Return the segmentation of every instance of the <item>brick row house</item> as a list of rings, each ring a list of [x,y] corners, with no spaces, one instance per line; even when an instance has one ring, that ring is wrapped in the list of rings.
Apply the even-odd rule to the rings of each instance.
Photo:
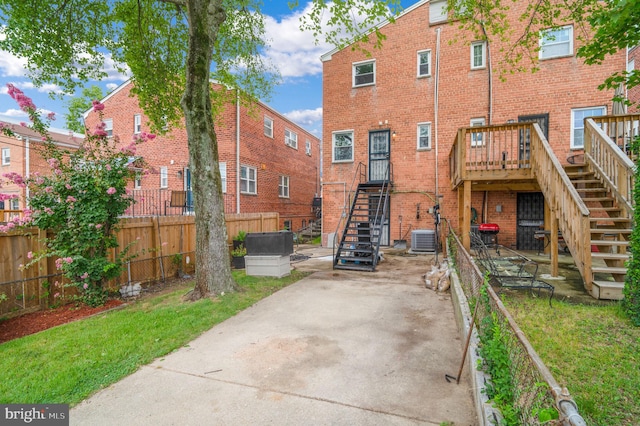
[[[3,127],[11,129],[15,136],[8,136],[0,131],[0,151],[1,155],[0,166],[0,176],[9,173],[15,173],[26,178],[37,172],[43,175],[51,174],[51,169],[49,165],[40,153],[42,136],[29,128],[18,124],[4,122],[0,122]],[[26,208],[25,201],[28,196],[27,189],[13,184],[7,184],[0,187],[0,193],[15,197],[4,201],[0,201],[0,210],[15,211],[6,213],[9,215],[16,214]],[[83,136],[54,131],[50,131],[49,134],[55,144],[64,149],[74,150],[78,148],[83,139]],[[6,221],[6,217],[0,217],[0,221]]]
[[[314,198],[320,195],[320,140],[276,111],[259,102],[251,110],[241,105],[228,105],[216,122],[220,168],[226,213],[244,213],[277,212],[280,217],[280,227],[296,231],[317,218],[312,206]],[[137,179],[133,192],[137,202],[128,213],[134,216],[176,214],[193,214],[193,208],[186,128],[174,128],[150,142],[139,145],[136,155],[144,158],[151,167],[152,172]],[[131,94],[132,82],[125,82],[104,98],[103,118],[108,133],[119,138],[125,146],[137,134],[149,131],[148,120],[139,106],[136,97]],[[87,111],[85,115],[85,123],[88,129],[93,129],[98,123],[97,112]]]
[[[573,191],[561,188],[576,172],[562,168],[578,162],[586,173],[595,167],[585,163],[587,138],[584,118],[614,113],[613,92],[596,89],[609,75],[632,65],[625,50],[607,58],[601,66],[587,66],[576,55],[576,30],[571,23],[556,29],[541,29],[538,71],[508,75],[502,80],[496,70],[502,54],[500,44],[489,45],[448,19],[445,1],[424,1],[406,9],[394,23],[380,26],[386,38],[381,49],[369,49],[371,56],[349,46],[323,55],[323,243],[339,247],[334,266],[356,269],[374,266],[359,258],[369,240],[392,246],[395,240],[417,242],[422,235],[435,235],[434,212],[438,212],[461,234],[464,244],[469,247],[469,231],[478,224],[498,224],[500,244],[519,250],[539,250],[539,230],[546,230],[551,239],[558,224],[583,275],[587,290],[598,298],[621,298],[622,267],[630,223],[615,219],[596,224],[592,217],[628,216],[628,211],[614,211],[622,202],[602,208],[595,198],[584,197],[590,192],[601,195],[593,182],[607,179],[600,174],[587,183],[575,184],[585,201],[573,200],[579,207],[562,208]],[[603,235],[588,231],[589,219],[594,226],[619,228],[616,259],[593,260],[588,251],[591,239],[604,251]],[[580,230],[562,211],[582,211]],[[510,5],[514,24],[527,5],[515,2]],[[615,280],[613,294],[605,295],[604,285],[593,284]],[[625,128],[637,132],[637,116]],[[608,267],[611,272],[606,279],[598,275]],[[615,125],[598,124],[599,128],[614,129]],[[607,263],[598,271],[595,266],[598,261]],[[592,210],[581,209],[586,203]]]

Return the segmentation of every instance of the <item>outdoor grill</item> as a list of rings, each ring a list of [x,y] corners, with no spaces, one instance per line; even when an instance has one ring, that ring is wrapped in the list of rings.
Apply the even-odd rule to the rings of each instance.
[[[494,223],[483,223],[478,226],[478,231],[483,241],[486,245],[491,246],[497,247],[498,241],[499,225]]]

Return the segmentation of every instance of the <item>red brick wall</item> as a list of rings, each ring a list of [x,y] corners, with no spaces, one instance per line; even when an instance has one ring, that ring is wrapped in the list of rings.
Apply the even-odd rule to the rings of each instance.
[[[257,195],[240,194],[240,213],[279,212],[282,228],[285,221],[291,221],[293,230],[300,228],[303,220],[307,222],[314,218],[311,212],[311,201],[319,189],[320,140],[263,104],[257,104],[252,110],[242,107],[240,113],[240,164],[257,168]],[[168,167],[169,190],[184,190],[184,176],[177,174],[189,166],[186,129],[177,128],[164,135],[158,135],[154,141],[139,145],[137,154],[144,157],[154,171],[142,179],[141,189],[157,189],[160,185],[159,167]],[[236,105],[229,105],[218,119],[215,129],[218,140],[219,161],[227,164],[227,179],[225,205],[228,212],[236,212],[237,191],[236,180],[238,169],[236,162]],[[142,131],[149,131],[148,120],[140,110],[136,98],[129,96],[131,85],[126,85],[105,99],[104,119],[113,118],[113,132],[125,146],[133,138],[134,114],[142,114]],[[280,175],[290,176],[290,198],[279,198],[278,185]],[[284,126],[298,134],[298,150],[284,145]],[[274,138],[264,136],[263,119],[265,114],[274,120]],[[87,127],[92,130],[97,123],[97,113],[91,112],[86,119]],[[307,139],[311,141],[312,151],[310,156],[305,153],[305,143]]]
[[[549,113],[549,142],[563,164],[572,152],[570,148],[571,108],[603,106],[610,112],[613,93],[598,90],[597,86],[615,70],[624,69],[624,52],[613,56],[602,66],[587,66],[574,56],[541,61],[537,72],[508,75],[502,82],[495,70],[501,57],[499,45],[491,45],[491,59],[494,69],[492,80],[492,116],[489,118],[489,69],[470,70],[470,42],[475,40],[472,34],[463,34],[456,24],[429,25],[429,3],[425,4],[396,19],[396,24],[384,26],[382,31],[386,36],[382,50],[371,50],[373,57],[367,58],[363,53],[346,48],[333,54],[323,65],[323,234],[334,232],[341,212],[341,205],[330,198],[342,196],[334,183],[343,182],[351,183],[358,162],[368,163],[368,131],[386,128],[396,132],[396,138],[392,139],[390,159],[393,164],[395,188],[391,203],[391,242],[407,233],[409,229],[433,229],[433,219],[426,211],[435,204],[435,193],[441,194],[442,217],[450,219],[456,227],[458,223],[458,195],[450,188],[448,156],[458,128],[469,126],[472,118],[485,118],[486,124],[498,124],[517,119],[522,115]],[[515,242],[515,193],[490,193],[487,221],[501,224],[500,240],[508,244]],[[332,131],[354,130],[355,159],[353,163],[332,163]],[[376,85],[352,88],[352,63],[370,59],[376,60]],[[417,150],[417,123],[432,122],[432,149],[423,151]],[[431,49],[432,63],[431,77],[417,78],[417,51]],[[436,134],[434,102],[437,31],[440,31],[440,62],[438,128]],[[482,209],[482,193],[473,193],[472,205],[480,213]],[[496,199],[502,204],[502,213],[495,213]],[[436,187],[436,138],[437,142],[438,189]],[[516,2],[509,7],[524,7]],[[420,218],[416,213],[420,204]]]

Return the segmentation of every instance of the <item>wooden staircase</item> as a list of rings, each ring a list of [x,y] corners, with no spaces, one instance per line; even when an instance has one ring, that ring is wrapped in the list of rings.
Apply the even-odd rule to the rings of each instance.
[[[596,175],[586,164],[572,164],[564,167],[565,171],[571,182],[590,212],[589,216],[591,253],[591,293],[594,298],[599,299],[619,300],[623,298],[624,283],[627,271],[625,264],[629,257],[628,251],[630,234],[633,226],[632,221],[624,207],[619,206],[615,198]]]
[[[375,270],[378,261],[382,233],[388,206],[388,202],[391,185],[389,181],[375,182],[358,183],[343,232],[334,257],[333,269],[341,269],[371,271]]]

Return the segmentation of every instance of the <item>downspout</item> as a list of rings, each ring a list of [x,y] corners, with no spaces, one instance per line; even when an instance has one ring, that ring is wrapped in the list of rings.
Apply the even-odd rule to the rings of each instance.
[[[436,203],[439,203],[438,195],[439,193],[439,181],[438,162],[439,158],[438,151],[438,108],[439,104],[438,100],[439,82],[439,72],[440,50],[440,36],[441,28],[436,28],[436,60],[434,90],[434,134],[435,156],[435,191]]]
[[[25,138],[25,179],[29,178],[30,174],[30,139],[27,135]],[[25,207],[29,207],[28,206],[30,195],[29,186],[27,184],[25,191]]]
[[[237,89],[236,104],[236,213],[241,213],[240,208],[240,198],[241,190],[240,177],[241,173],[240,156],[240,102],[239,89]]]
[[[482,30],[486,41],[487,69],[488,69],[488,120],[487,125],[492,125],[493,104],[492,100],[493,96],[492,73],[492,67],[490,45],[486,30],[483,22],[481,20],[480,25]],[[482,221],[487,223],[488,219],[488,207],[489,191],[485,191],[483,202],[483,216]]]

